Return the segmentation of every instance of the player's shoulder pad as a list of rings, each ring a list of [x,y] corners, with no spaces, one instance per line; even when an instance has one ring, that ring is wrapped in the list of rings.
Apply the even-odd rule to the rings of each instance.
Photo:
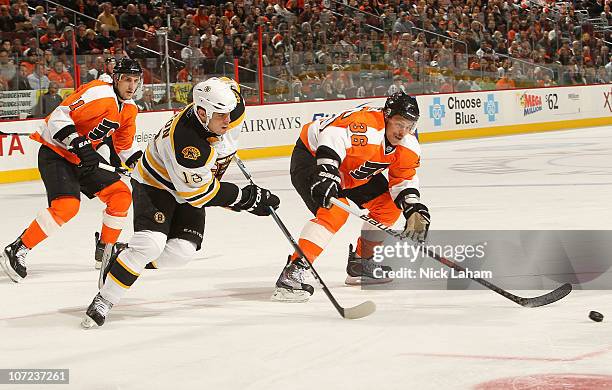
[[[410,135],[406,135],[402,140],[399,145],[400,147],[408,150],[419,156],[421,155],[421,149],[420,145],[416,136]]]
[[[170,131],[176,160],[178,164],[186,168],[200,168],[210,163],[215,154],[215,150],[211,145],[211,138],[212,132],[207,134],[200,123],[194,115],[192,110],[184,110],[173,123]]]

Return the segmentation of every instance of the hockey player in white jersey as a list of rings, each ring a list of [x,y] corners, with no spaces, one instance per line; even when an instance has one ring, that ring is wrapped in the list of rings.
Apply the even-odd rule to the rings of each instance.
[[[280,199],[268,190],[251,184],[241,189],[233,183],[219,181],[213,173],[217,159],[217,152],[214,146],[229,129],[230,115],[237,105],[237,96],[228,83],[215,77],[195,85],[193,92],[193,103],[187,106],[163,127],[154,139],[150,141],[132,176],[134,219],[134,234],[125,250],[112,257],[103,272],[103,286],[87,309],[82,325],[86,328],[103,325],[111,307],[118,303],[149,262],[160,268],[184,265],[192,258],[202,244],[205,219],[205,207],[216,206],[229,207],[236,211],[244,210],[259,216],[270,215],[269,207],[278,208]]]
[[[219,80],[229,85],[236,98],[237,103],[235,108],[230,112],[230,121],[226,133],[211,144],[217,152],[217,158],[212,171],[215,177],[220,180],[235,156],[238,148],[238,140],[241,130],[241,125],[244,119],[246,110],[244,98],[241,96],[239,83],[227,77],[220,77]],[[97,150],[112,166],[120,166],[119,159],[116,153],[112,153],[112,140],[107,145],[103,145]],[[100,234],[95,232],[95,266],[97,270],[101,268],[105,245],[100,239]],[[115,250],[123,250],[127,244],[122,242],[117,242]],[[150,263],[145,267],[151,270],[155,268],[155,263]],[[100,150],[106,146],[106,154]],[[109,63],[107,58],[107,67]],[[115,59],[111,56],[110,59]]]

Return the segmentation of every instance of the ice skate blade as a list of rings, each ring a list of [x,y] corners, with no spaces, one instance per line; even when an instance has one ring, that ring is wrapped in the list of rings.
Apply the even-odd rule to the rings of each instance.
[[[89,317],[90,316],[85,315],[82,320],[80,325],[83,329],[87,329],[88,330],[98,326],[94,320]]]
[[[3,250],[0,254],[0,265],[3,270],[8,277],[15,283],[19,283],[25,279],[20,276],[20,275],[16,273],[10,265],[10,261]]]
[[[309,301],[310,295],[308,292],[300,290],[296,291],[283,288],[277,287],[271,297],[271,300],[280,302],[297,303],[301,303]]]
[[[394,280],[391,278],[382,278],[378,279],[366,277],[359,276],[355,277],[348,275],[345,281],[345,284],[351,286],[374,285],[380,284],[384,284],[392,282]]]

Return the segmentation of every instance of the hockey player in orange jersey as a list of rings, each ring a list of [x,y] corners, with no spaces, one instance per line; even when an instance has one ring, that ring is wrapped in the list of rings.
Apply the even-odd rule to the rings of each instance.
[[[24,232],[0,253],[0,265],[13,282],[19,282],[27,276],[25,259],[28,252],[75,216],[79,209],[81,192],[90,198],[97,197],[106,204],[102,219],[101,240],[109,257],[124,225],[131,202],[130,188],[121,181],[118,174],[99,169],[98,164],[106,161],[94,149],[107,137],[112,137],[114,146],[121,160],[128,166],[134,165],[143,153],[132,145],[135,132],[135,121],[138,110],[132,98],[141,81],[142,70],[138,63],[126,57],[115,66],[112,83],[102,80],[95,80],[84,85],[69,96],[46,118],[42,131],[30,137],[42,144],[39,150],[38,167],[47,192],[48,208],[41,210]]]
[[[315,218],[306,223],[300,235],[299,246],[311,263],[319,256],[333,236],[346,222],[349,213],[336,206],[331,206],[330,198],[338,198],[347,204],[349,199],[369,212],[371,217],[389,226],[393,226],[402,213],[406,220],[404,231],[420,240],[424,239],[429,228],[430,218],[427,207],[421,203],[416,171],[420,163],[420,147],[415,135],[416,124],[420,115],[416,99],[399,91],[387,99],[384,108],[360,107],[329,118],[318,119],[304,126],[292,154],[290,171],[292,183]],[[352,285],[382,283],[392,280],[377,278],[376,268],[390,269],[373,261],[373,248],[382,243],[383,237],[365,224],[354,251],[350,245],[346,283]],[[302,302],[308,300],[314,289],[303,281],[307,266],[295,252],[289,259],[278,280],[272,298],[279,301]],[[389,179],[382,174],[385,170]]]

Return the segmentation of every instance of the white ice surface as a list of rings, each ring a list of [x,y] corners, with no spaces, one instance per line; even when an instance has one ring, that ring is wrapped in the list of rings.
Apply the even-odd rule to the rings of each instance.
[[[84,200],[78,216],[28,255],[28,276],[24,283],[16,285],[0,274],[0,368],[70,368],[70,389],[372,389],[470,389],[483,382],[508,377],[558,373],[612,375],[612,317],[596,324],[586,317],[590,309],[612,316],[612,292],[608,291],[576,291],[554,305],[532,309],[522,308],[488,291],[365,291],[344,285],[347,246],[357,235],[362,223],[352,217],[316,263],[318,270],[340,302],[348,307],[369,299],[375,301],[379,310],[368,318],[353,321],[341,319],[319,289],[307,304],[286,304],[269,301],[273,285],[292,248],[271,219],[208,208],[204,249],[187,267],[170,270],[145,271],[102,328],[84,332],[79,326],[81,316],[96,292],[97,272],[93,268],[93,234],[101,222],[102,204],[97,200]],[[422,198],[429,206],[436,229],[611,229],[612,214],[612,127],[598,128],[423,145],[421,176]],[[12,241],[47,203],[42,182],[0,185],[2,247]],[[287,158],[246,162],[258,184],[276,191],[283,201],[279,214],[296,238],[309,215],[290,183]],[[245,183],[236,166],[232,166],[225,179]],[[126,241],[132,233],[129,227],[121,236]]]

